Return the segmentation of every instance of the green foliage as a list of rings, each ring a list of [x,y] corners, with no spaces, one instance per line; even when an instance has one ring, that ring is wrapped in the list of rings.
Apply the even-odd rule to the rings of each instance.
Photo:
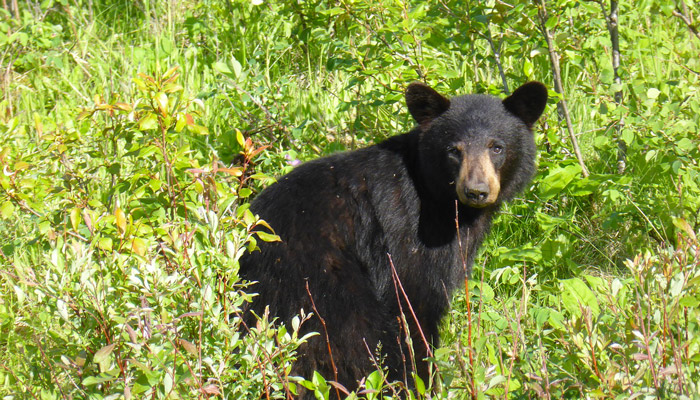
[[[242,202],[251,192],[246,183],[265,176],[252,174],[245,167],[262,151],[239,135],[244,166],[228,168],[196,148],[208,129],[194,122],[205,107],[200,100],[188,98],[178,83],[179,69],[173,68],[156,77],[140,74],[134,80],[137,95],[123,102],[106,103],[97,95],[93,106],[77,114],[75,129],[50,125],[35,114],[32,127],[20,125],[14,117],[4,124],[3,148],[4,172],[0,181],[3,191],[3,234],[14,239],[2,247],[3,260],[8,266],[3,275],[2,332],[4,369],[0,373],[6,395],[16,396],[22,393],[48,398],[83,397],[184,397],[218,395],[246,398],[263,393],[284,395],[295,387],[287,377],[296,346],[306,339],[298,337],[298,329],[273,328],[263,320],[259,327],[244,327],[239,314],[250,296],[242,292],[237,273],[239,256],[256,248],[256,240],[279,240],[274,234],[255,231],[258,226],[270,227],[255,217]],[[241,382],[232,388],[225,382]]]
[[[197,2],[49,1],[21,2],[19,10],[0,8],[0,237],[0,361],[0,392],[7,398],[163,398],[167,397],[284,398],[305,387],[321,399],[343,390],[322,376],[288,377],[304,315],[292,327],[279,327],[263,317],[257,327],[243,327],[238,314],[252,296],[237,276],[238,258],[261,240],[278,239],[247,209],[250,197],[297,163],[339,150],[361,147],[408,129],[412,124],[401,102],[407,82],[422,79],[445,93],[505,93],[527,80],[553,81],[547,44],[537,24],[540,6],[527,2],[396,1],[272,2],[242,0]],[[616,82],[611,60],[612,44],[605,17],[610,5],[602,1],[549,0],[544,24],[560,57],[563,92],[554,93],[542,122],[536,128],[540,164],[532,187],[498,216],[465,294],[459,295],[443,331],[444,346],[434,352],[435,379],[417,383],[412,398],[637,398],[698,398],[698,233],[700,200],[699,86],[700,43],[678,15],[686,15],[697,26],[697,1],[619,1],[620,79]],[[590,176],[584,178],[554,104],[565,98]],[[390,398],[399,391],[378,370],[350,398]],[[617,174],[618,140],[626,145],[626,171]]]
[[[490,277],[482,269],[480,280],[471,280],[469,291],[474,314],[465,312],[465,307],[456,306],[445,333],[447,339],[456,343],[439,362],[449,368],[448,360],[472,350],[473,358],[463,357],[460,362],[461,370],[452,370],[460,386],[482,395],[500,398],[519,398],[531,394],[546,398],[624,398],[638,396],[668,398],[698,398],[700,377],[699,304],[700,260],[696,238],[679,237],[679,247],[665,249],[654,255],[646,253],[626,262],[627,272],[621,277],[583,273],[580,277],[560,280],[556,286],[541,282],[535,273],[526,270],[493,271]],[[503,286],[518,288],[512,296],[495,297],[493,293]],[[463,304],[466,298],[460,296],[456,301]]]

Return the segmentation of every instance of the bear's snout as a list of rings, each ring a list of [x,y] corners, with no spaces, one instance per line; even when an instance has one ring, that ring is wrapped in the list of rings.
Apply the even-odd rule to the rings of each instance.
[[[466,192],[464,196],[468,204],[476,206],[479,204],[482,204],[486,202],[489,196],[489,185],[485,182],[478,182],[474,183],[467,183]]]
[[[465,205],[476,208],[481,208],[489,206],[496,203],[500,190],[500,177],[489,157],[487,152],[485,150],[480,154],[464,154],[456,186],[458,200]]]

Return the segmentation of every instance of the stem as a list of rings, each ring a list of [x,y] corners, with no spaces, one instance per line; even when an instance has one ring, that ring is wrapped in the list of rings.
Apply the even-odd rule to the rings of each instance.
[[[305,284],[307,293],[311,302],[312,308],[314,312],[320,321],[324,331],[327,348],[334,376],[334,381],[338,383],[338,371],[333,356],[329,337],[327,328],[326,323],[318,311],[310,291],[308,281]],[[336,392],[337,398],[341,399],[339,390],[337,386],[333,385]]]
[[[589,177],[589,172],[585,164],[575,135],[573,130],[573,126],[568,108],[567,103],[564,97],[564,92],[561,77],[559,59],[559,55],[555,49],[551,34],[545,25],[548,18],[545,0],[539,0],[538,19],[539,17],[539,27],[546,41],[548,49],[550,61],[552,68],[555,91],[561,96],[561,100],[557,104],[560,120],[564,119],[574,153],[581,168],[583,177]]]
[[[502,81],[504,92],[505,94],[509,95],[510,93],[505,74],[501,61],[500,44],[497,47],[493,39],[490,27],[490,21],[487,26],[487,33],[486,38],[489,44],[494,55],[494,58]]]
[[[409,299],[401,282],[393,262],[393,260],[390,254],[386,254],[388,256],[392,274],[392,277],[396,286],[400,291],[402,296],[406,302],[412,317],[417,327],[418,332],[426,348],[426,352],[429,357],[434,357],[433,353],[430,347],[430,343],[427,339],[422,329],[421,325]],[[399,308],[401,306],[399,300]]]
[[[467,310],[467,333],[469,365],[472,373],[470,375],[469,381],[471,388],[471,393],[472,399],[476,399],[477,395],[473,372],[474,370],[474,365],[472,339],[472,321],[469,286],[469,272],[466,259],[467,259],[465,252],[462,247],[462,241],[460,236],[459,217],[459,206],[457,201],[455,201],[455,221],[458,246],[464,273],[465,299]],[[467,229],[467,248],[469,241],[469,232]]]
[[[600,0],[599,3],[604,14],[611,41],[612,49],[612,64],[614,75],[614,83],[620,88],[614,94],[614,101],[618,107],[622,104],[623,96],[621,86],[621,79],[619,73],[621,56],[619,45],[618,1],[610,0],[610,11],[608,15],[606,12],[604,1]],[[622,174],[626,171],[627,145],[621,138],[621,132],[624,125],[624,117],[621,118],[616,125],[615,135],[618,147],[617,162],[617,173]]]
[[[693,17],[689,15],[689,11],[687,7],[684,3],[683,0],[679,0],[679,4],[673,12],[673,15],[681,19],[695,37],[700,40],[700,32],[695,24],[693,24],[691,18]]]

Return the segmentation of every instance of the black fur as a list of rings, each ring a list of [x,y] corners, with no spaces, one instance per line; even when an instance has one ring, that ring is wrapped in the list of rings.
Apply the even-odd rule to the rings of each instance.
[[[305,163],[262,192],[253,202],[252,210],[268,222],[283,242],[260,243],[260,250],[242,257],[240,273],[244,279],[259,282],[250,288],[259,294],[251,307],[259,316],[269,304],[270,314],[286,324],[303,308],[308,314],[313,308],[306,289],[307,283],[319,314],[325,320],[339,382],[352,391],[357,387],[357,381],[374,370],[367,348],[374,353],[379,343],[392,379],[405,380],[413,369],[398,318],[401,306],[410,324],[419,376],[427,380],[426,350],[403,297],[400,306],[390,267],[389,254],[428,342],[434,347],[438,342],[438,323],[449,307],[450,296],[463,282],[464,272],[455,225],[455,181],[460,178],[458,166],[449,154],[457,143],[469,154],[473,151],[483,151],[495,141],[502,144],[505,151],[492,158],[500,179],[501,190],[496,203],[483,208],[472,208],[459,203],[460,237],[469,267],[499,206],[524,188],[534,173],[535,145],[530,128],[544,109],[547,93],[543,85],[532,81],[520,88],[504,102],[492,96],[468,95],[447,100],[423,84],[410,84],[406,97],[409,110],[420,125],[411,131],[365,149],[337,154]],[[321,332],[302,347],[293,372],[309,378],[316,369],[327,379],[334,380],[323,328],[315,316],[305,325],[305,329]]]

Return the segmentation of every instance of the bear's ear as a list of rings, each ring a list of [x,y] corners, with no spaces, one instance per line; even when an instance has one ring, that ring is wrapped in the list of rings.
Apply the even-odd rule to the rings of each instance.
[[[407,106],[411,114],[418,124],[424,127],[450,107],[450,101],[428,86],[419,82],[415,82],[410,84],[407,88],[405,96]]]
[[[524,84],[515,90],[510,96],[503,100],[503,104],[506,109],[521,119],[528,127],[532,127],[544,110],[547,100],[548,94],[547,89],[542,83],[533,81]]]

